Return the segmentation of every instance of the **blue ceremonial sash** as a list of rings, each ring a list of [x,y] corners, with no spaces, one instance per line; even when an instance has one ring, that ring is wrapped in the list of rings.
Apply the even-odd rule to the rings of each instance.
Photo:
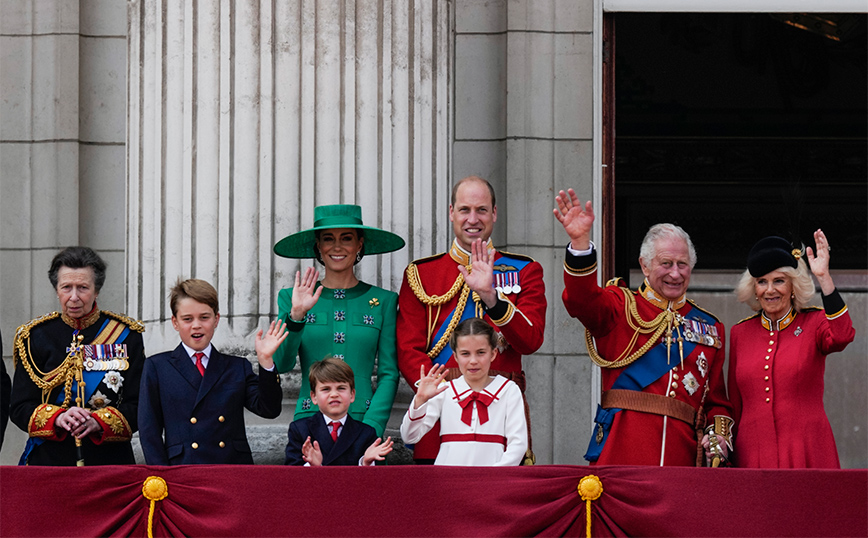
[[[433,364],[445,365],[452,356],[453,352],[450,345],[447,343],[436,356],[431,359]],[[452,309],[446,317],[431,342],[433,347],[442,337],[446,330],[456,310]],[[475,317],[475,305],[471,298],[466,302],[464,310],[461,314],[459,322],[463,321],[470,318]]]
[[[102,371],[82,371],[82,378],[85,384],[85,394],[82,404],[83,408],[91,398],[97,387],[104,377],[106,372]],[[45,442],[45,439],[29,437],[27,441],[23,452],[19,460],[18,466],[26,465],[28,457],[32,450]],[[118,337],[111,344],[121,344],[129,334],[130,329],[126,326]],[[55,399],[55,405],[61,406],[65,398],[65,394],[63,390],[60,390]],[[95,340],[112,320],[107,318],[96,335]],[[77,380],[73,380],[71,388],[72,394],[77,394],[78,389]],[[77,335],[78,331],[73,332],[73,336]]]
[[[509,266],[515,270],[508,271],[496,270],[492,272],[496,275],[510,273],[512,272],[519,273],[524,267],[530,263],[530,260],[521,260],[502,255],[495,262],[495,267],[502,266]],[[433,364],[445,365],[453,355],[452,347],[447,343],[436,356],[431,359]],[[452,309],[447,315],[431,341],[431,348],[441,339],[450,323],[451,320],[455,313],[455,309]],[[475,303],[469,298],[460,317],[459,323],[470,318],[475,317]],[[495,283],[498,278],[495,275]]]
[[[619,389],[640,391],[657,380],[680,364],[680,359],[669,363],[666,343],[663,341],[646,352],[643,356],[626,367],[621,373],[613,384],[611,389]],[[588,461],[597,461],[608,437],[615,415],[623,409],[617,408],[604,409],[598,404],[595,419],[595,427],[592,433],[588,449],[584,457]],[[683,317],[696,319],[713,326],[717,320],[697,308],[692,307]],[[696,342],[683,341],[684,358],[688,358],[695,350],[697,346]],[[598,434],[602,430],[602,438],[598,440]],[[677,350],[677,343],[673,343],[672,346]]]

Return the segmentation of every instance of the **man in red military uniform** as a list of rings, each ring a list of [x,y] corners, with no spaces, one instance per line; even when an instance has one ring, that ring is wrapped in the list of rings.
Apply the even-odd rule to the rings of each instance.
[[[569,194],[560,191],[554,213],[570,237],[565,262],[563,301],[570,315],[579,319],[586,328],[588,350],[592,360],[602,368],[602,395],[586,460],[600,464],[661,465],[702,465],[698,440],[709,446],[708,437],[703,439],[703,430],[714,432],[706,456],[724,456],[731,445],[731,407],[727,398],[722,369],[725,361],[724,326],[715,317],[685,298],[696,256],[692,243],[684,230],[672,224],[657,224],[650,229],[642,244],[639,260],[645,279],[639,290],[629,290],[617,278],[602,289],[597,284],[595,246],[589,241],[594,215],[591,203],[581,204],[571,188]]]
[[[419,379],[421,367],[427,372],[434,364],[443,364],[451,368],[450,379],[461,375],[448,344],[449,337],[457,324],[464,319],[478,317],[484,319],[496,329],[500,336],[499,352],[492,366],[491,375],[501,374],[517,383],[523,392],[526,386],[520,357],[536,352],[543,342],[546,302],[542,266],[528,257],[494,250],[489,240],[497,216],[494,190],[487,181],[474,175],[461,180],[453,187],[450,208],[450,218],[455,236],[450,251],[412,262],[407,268],[399,296],[399,312],[397,327],[399,369],[412,388]],[[435,428],[415,445],[414,458],[419,462],[433,461],[439,451],[439,426]]]

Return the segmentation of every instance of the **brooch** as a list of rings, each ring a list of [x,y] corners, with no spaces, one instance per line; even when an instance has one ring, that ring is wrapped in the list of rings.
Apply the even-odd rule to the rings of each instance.
[[[372,298],[369,302],[370,307],[373,308],[377,306],[379,306],[379,302],[377,298]]]
[[[695,377],[690,371],[683,377],[682,382],[685,388],[689,395],[693,395],[699,387],[699,383]]]
[[[799,336],[802,332],[802,330],[800,326],[798,326],[794,332],[794,336]]]
[[[700,373],[703,378],[707,376],[706,375],[708,370],[708,362],[703,350],[697,359],[696,363]]]

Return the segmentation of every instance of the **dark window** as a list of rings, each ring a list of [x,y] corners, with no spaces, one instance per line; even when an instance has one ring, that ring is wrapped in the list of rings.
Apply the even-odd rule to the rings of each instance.
[[[630,268],[637,268],[639,244],[648,227],[657,222],[673,222],[685,228],[694,240],[699,256],[698,269],[744,269],[747,251],[757,239],[774,233],[812,246],[812,231],[821,226],[833,246],[833,269],[865,269],[868,264],[868,98],[866,14],[799,15],[775,14],[622,13],[615,15],[615,112],[616,274],[626,276]]]

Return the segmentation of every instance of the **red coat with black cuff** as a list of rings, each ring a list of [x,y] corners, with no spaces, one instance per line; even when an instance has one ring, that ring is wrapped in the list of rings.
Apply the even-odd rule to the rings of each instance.
[[[729,371],[728,382],[735,415],[735,462],[738,467],[765,468],[840,468],[835,439],[823,405],[825,361],[829,353],[841,351],[854,339],[855,333],[848,309],[836,289],[830,296],[823,296],[824,311],[812,307],[797,313],[793,310],[781,320],[772,321],[760,313],[736,324],[731,331]]]
[[[596,250],[585,256],[574,256],[567,250],[565,262],[563,302],[569,314],[578,319],[593,335],[599,355],[611,362],[619,358],[634,337],[635,329],[630,327],[626,318],[628,305],[623,289],[613,284],[601,289],[597,283]],[[656,465],[696,466],[697,442],[694,426],[677,419],[638,411],[622,410],[616,414],[597,464]],[[708,423],[712,424],[714,415],[732,417],[723,375],[725,356],[724,325],[717,320],[715,327],[720,340],[720,347],[698,344],[682,366],[677,343],[672,343],[671,360],[677,366],[645,388],[643,392],[665,396],[690,404],[695,410],[700,408],[706,381],[709,388],[703,407]],[[671,304],[667,301],[658,299],[646,282],[638,291],[627,291],[635,298],[636,308],[641,318],[646,321],[652,320]],[[618,368],[601,368],[602,391],[610,390],[616,379],[628,366]],[[672,303],[673,310],[684,315],[697,305],[683,299]],[[637,350],[648,341],[652,334],[639,334],[631,350]],[[699,356],[704,356],[707,366],[698,362]]]
[[[531,260],[519,272],[520,293],[506,295],[498,294],[498,303],[484,313],[483,318],[504,336],[506,348],[500,352],[492,364],[492,370],[504,372],[522,372],[521,356],[535,353],[543,343],[545,325],[546,301],[542,265]],[[398,365],[403,376],[415,392],[415,384],[419,379],[420,366],[430,369],[433,363],[427,354],[436,342],[429,342],[428,328],[433,325],[431,340],[443,323],[448,323],[457,304],[460,292],[440,307],[429,307],[419,300],[410,286],[406,271],[399,296],[399,312],[397,321]],[[421,285],[428,296],[441,296],[449,291],[459,274],[458,265],[469,263],[469,255],[454,242],[451,251],[415,261]],[[436,430],[432,430],[415,446],[414,457],[418,459],[435,459],[439,448]],[[451,356],[445,366],[458,369],[457,362]],[[495,267],[503,254],[496,251],[494,261]],[[524,256],[508,253],[509,257],[529,260]],[[472,302],[472,293],[467,302]]]

